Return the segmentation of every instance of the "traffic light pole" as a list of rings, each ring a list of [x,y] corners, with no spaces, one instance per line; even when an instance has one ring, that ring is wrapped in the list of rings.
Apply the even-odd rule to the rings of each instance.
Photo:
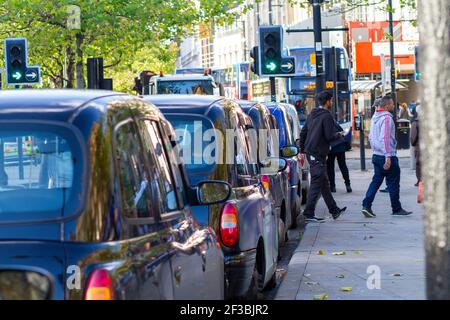
[[[271,98],[271,102],[276,102],[276,86],[275,77],[269,77],[270,83]]]
[[[323,62],[322,39],[321,16],[321,8],[320,6],[323,0],[312,0],[313,12],[313,19],[314,39],[314,43],[316,59],[316,93],[323,91],[324,82],[323,79]]]
[[[276,84],[275,77],[269,77],[270,84],[271,102],[276,102]],[[270,0],[268,1],[269,9],[269,25],[272,25],[273,23],[273,14],[272,10],[273,10],[272,4],[272,0]]]
[[[390,44],[390,49],[391,71],[391,96],[394,102],[394,119],[395,125],[397,122],[397,116],[398,112],[397,108],[396,89],[395,68],[394,44],[393,20],[392,5],[392,0],[389,0],[388,4],[389,6],[389,22]]]

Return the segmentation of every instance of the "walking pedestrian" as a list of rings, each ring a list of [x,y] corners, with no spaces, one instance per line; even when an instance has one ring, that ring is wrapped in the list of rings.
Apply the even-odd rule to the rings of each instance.
[[[345,153],[351,149],[351,146],[349,142],[342,137],[331,144],[332,146],[327,158],[327,170],[331,193],[336,193],[335,174],[335,161],[337,158],[338,165],[343,177],[345,184],[347,192],[352,192],[350,181],[349,172],[348,168],[346,164],[346,160]],[[335,122],[336,127],[339,132],[343,132],[343,128],[339,124],[338,122]]]
[[[330,149],[330,143],[343,137],[343,133],[338,131],[335,125],[335,121],[331,113],[333,95],[329,92],[323,91],[316,96],[320,107],[313,108],[304,125],[301,131],[300,144],[301,153],[305,154],[310,165],[310,171],[311,177],[310,188],[307,197],[306,207],[304,211],[305,220],[308,222],[323,222],[325,219],[315,217],[315,207],[321,195],[322,195],[330,213],[335,220],[346,210],[346,206],[342,209],[338,207],[330,191],[330,186],[326,169],[326,159]]]
[[[417,181],[415,185],[417,187],[422,180],[421,169],[420,155],[419,141],[419,117],[421,112],[421,108],[418,104],[413,110],[413,118],[411,124],[411,136],[410,138],[411,144],[414,148],[415,164]]]
[[[362,211],[363,215],[369,218],[377,217],[372,210],[372,204],[376,194],[383,182],[385,177],[390,197],[392,210],[392,214],[396,216],[405,216],[413,213],[403,209],[400,200],[400,169],[396,152],[395,126],[393,117],[391,113],[394,111],[394,104],[393,99],[389,96],[385,96],[380,100],[380,105],[371,121],[371,126],[369,136],[369,140],[373,151],[372,162],[374,166],[374,175],[362,204],[363,208]]]
[[[406,103],[402,103],[400,107],[399,113],[398,115],[398,119],[401,119],[410,120],[410,115],[407,104]]]

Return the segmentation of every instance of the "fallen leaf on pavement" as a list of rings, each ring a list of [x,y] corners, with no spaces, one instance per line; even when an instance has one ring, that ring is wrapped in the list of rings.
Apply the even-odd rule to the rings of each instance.
[[[316,253],[319,255],[323,255],[327,252],[325,250],[321,249]]]
[[[304,282],[308,285],[316,285],[319,283],[317,282]]]
[[[395,276],[398,277],[403,275],[400,273],[393,273],[395,274],[391,274],[391,276]]]
[[[346,255],[346,252],[344,251],[340,251],[342,252],[334,252],[331,254],[336,255]]]
[[[352,250],[353,253],[357,254],[361,254],[361,251],[359,250]]]
[[[340,274],[335,276],[338,278],[344,278],[346,277],[342,274]]]
[[[328,299],[328,295],[324,293],[325,294],[314,295],[313,299],[316,300],[324,300]]]
[[[352,287],[342,287],[340,290],[343,292],[351,292],[352,291]]]

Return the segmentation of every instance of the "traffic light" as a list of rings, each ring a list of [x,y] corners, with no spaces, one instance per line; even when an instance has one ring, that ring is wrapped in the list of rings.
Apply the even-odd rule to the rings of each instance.
[[[27,54],[26,49],[26,39],[6,39],[5,42],[6,73],[7,79],[7,83],[12,84],[18,83],[22,83],[25,77],[26,67],[26,58]]]
[[[27,41],[23,38],[9,38],[4,40],[5,52],[6,82],[7,85],[23,85],[36,84],[40,83],[40,67],[36,66],[28,66],[27,63],[28,56],[27,49]]]
[[[260,75],[259,62],[259,47],[257,46],[255,46],[250,53],[250,57],[254,60],[253,61],[251,64],[251,70],[254,74],[259,75]]]
[[[288,76],[293,76],[295,73],[295,57],[287,57],[283,55],[283,30],[281,26],[277,25],[273,26],[260,26],[259,29],[259,74],[263,76],[281,77]]]
[[[113,83],[112,79],[104,79],[104,73],[103,58],[87,58],[87,71],[88,85],[88,89],[96,89],[109,90],[113,90]]]
[[[260,67],[261,75],[275,75],[280,73],[282,53],[282,30],[281,26],[265,26],[260,28],[259,32],[260,40]]]
[[[150,93],[150,81],[151,77],[156,76],[156,73],[152,71],[144,71],[140,73],[141,87],[141,94],[144,95],[149,95]]]

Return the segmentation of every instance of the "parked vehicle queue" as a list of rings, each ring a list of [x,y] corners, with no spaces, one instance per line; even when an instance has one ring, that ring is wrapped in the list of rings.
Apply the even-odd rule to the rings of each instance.
[[[280,243],[279,239],[283,218],[278,195],[270,191],[278,183],[281,187],[290,159],[297,157],[298,151],[294,144],[283,145],[280,151],[281,158],[275,157],[275,150],[265,159],[251,159],[252,149],[258,147],[249,130],[260,128],[251,112],[246,113],[237,102],[216,96],[175,95],[147,96],[143,99],[106,91],[34,90],[0,91],[0,140],[16,140],[19,148],[25,138],[32,143],[32,161],[23,162],[20,156],[14,161],[7,162],[0,151],[0,170],[7,176],[0,187],[0,297],[6,299],[82,299],[91,300],[130,299],[187,299],[260,298],[263,290],[276,285],[276,269]],[[236,136],[233,144],[225,141],[224,150],[232,151],[233,163],[196,162],[184,165],[177,151],[187,142],[179,137],[179,132],[194,134],[199,122],[201,130],[235,131]],[[264,107],[263,125],[273,128],[277,125]],[[218,156],[226,157],[226,152],[217,149]],[[200,144],[202,155],[208,146]],[[191,156],[198,156],[194,147]]]

